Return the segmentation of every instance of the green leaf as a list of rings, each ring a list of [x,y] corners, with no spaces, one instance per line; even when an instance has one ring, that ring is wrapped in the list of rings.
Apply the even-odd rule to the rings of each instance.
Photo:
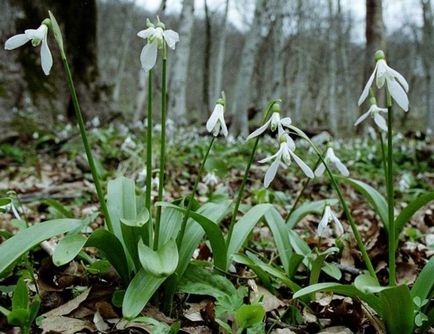
[[[433,289],[434,285],[434,257],[431,257],[430,259],[419,274],[411,290],[412,299],[418,296],[421,300],[428,299]]]
[[[377,280],[369,274],[362,274],[358,276],[357,276],[354,282],[354,286],[359,290],[364,293],[377,293],[389,288],[388,286],[380,286]]]
[[[62,203],[57,200],[51,199],[46,199],[41,202],[46,205],[52,207],[62,215],[66,218],[73,218],[73,215],[71,211],[65,207]]]
[[[23,327],[28,327],[28,323],[29,311],[28,309],[23,309],[19,308],[21,309],[15,309],[10,312],[7,317],[8,322],[9,324],[18,326]]]
[[[299,298],[310,295],[317,292],[326,291],[333,292],[342,295],[352,297],[356,297],[364,301],[373,309],[380,315],[383,313],[383,305],[379,298],[374,295],[370,294],[366,294],[362,292],[352,285],[345,285],[338,283],[320,283],[308,286],[294,293],[293,297],[294,299]]]
[[[49,13],[50,18],[51,22],[51,27],[53,31],[53,34],[58,45],[59,49],[61,53],[62,58],[66,59],[65,53],[64,51],[63,40],[60,28],[57,22],[57,21],[51,11],[48,11]]]
[[[362,194],[373,208],[380,218],[383,223],[386,230],[387,231],[389,227],[388,218],[388,206],[386,201],[384,197],[375,189],[371,186],[361,181],[349,178],[344,177],[340,177],[340,179],[349,184]]]
[[[7,317],[10,313],[10,311],[2,306],[0,304],[0,313],[1,313],[5,316]]]
[[[214,265],[222,270],[225,270],[226,258],[226,245],[224,240],[223,235],[219,228],[217,224],[212,221],[204,216],[195,212],[190,212],[189,214],[192,219],[202,226],[206,233],[211,245],[214,257]],[[160,205],[178,210],[184,213],[186,212],[186,208],[182,208],[170,203],[157,203]],[[188,234],[186,234],[184,239],[188,239]]]
[[[103,254],[113,266],[120,276],[124,282],[124,283],[128,284],[130,275],[126,257],[122,246],[119,240],[110,232],[102,228],[93,232],[86,242],[86,247],[94,247],[101,251]]]
[[[281,260],[283,266],[286,273],[290,276],[297,270],[299,263],[295,262],[291,262],[291,258],[293,251],[289,239],[288,230],[283,219],[275,207],[271,207],[265,214],[265,220],[271,231],[273,235],[277,250]]]
[[[0,254],[2,255],[0,258],[0,273],[2,273],[18,259],[29,250],[43,241],[53,237],[57,235],[62,234],[74,229],[81,224],[81,220],[69,219],[58,219],[36,224],[24,230],[17,233],[16,235],[5,241],[0,246]]]
[[[411,202],[402,210],[398,216],[395,221],[396,231],[396,239],[397,241],[402,230],[405,225],[416,212],[430,202],[434,200],[434,192],[430,192],[422,195]]]
[[[262,322],[265,316],[265,310],[263,306],[258,304],[253,304],[251,305],[243,305],[235,312],[234,317],[238,326],[241,328],[247,328],[252,327]]]
[[[68,235],[60,241],[54,251],[52,259],[53,259],[53,263],[57,266],[61,266],[73,260],[79,253],[85,244],[87,240],[87,238],[81,235],[76,234],[74,235]]]
[[[262,269],[260,265],[257,264],[257,262],[244,255],[239,254],[235,254],[233,257],[234,262],[248,266],[258,277],[262,283],[268,290],[273,291],[274,291],[274,287],[272,286],[272,282],[268,273]]]
[[[138,244],[139,258],[142,266],[144,270],[157,277],[165,277],[170,275],[174,273],[177,267],[179,258],[178,253],[177,245],[174,240],[170,240],[160,248],[156,251],[145,245],[141,239]]]
[[[156,291],[164,281],[167,277],[159,278],[161,277],[156,277],[148,273],[142,268],[135,276],[130,283],[125,293],[123,301],[122,308],[123,316],[128,319],[131,319],[137,316],[142,310]]]
[[[13,296],[12,301],[12,311],[19,309],[28,309],[29,299],[27,286],[24,280],[24,278],[20,278],[17,283]]]
[[[270,204],[259,204],[250,209],[239,221],[235,223],[233,230],[232,236],[227,250],[227,258],[226,271],[229,266],[232,256],[240,250],[250,233],[256,224],[260,221],[267,211],[274,207]]]
[[[383,311],[382,316],[386,325],[387,333],[394,334],[409,334],[413,333],[414,323],[414,307],[410,292],[406,285],[400,285],[402,286],[391,287],[380,292],[379,296],[383,306],[382,307]]]
[[[150,216],[149,211],[148,212],[147,208],[142,208],[140,213],[138,214],[136,219],[131,220],[122,218],[120,219],[121,223],[131,227],[141,227],[145,225],[149,220]]]
[[[104,273],[108,272],[112,266],[108,260],[98,260],[94,262],[89,266],[85,268],[89,273],[93,274]]]
[[[334,205],[338,203],[338,199],[329,199],[325,200],[321,200],[309,202],[306,202],[301,205],[295,210],[294,210],[290,216],[288,216],[286,222],[287,228],[291,229],[308,214],[321,214],[324,210],[325,204]]]
[[[326,251],[316,255],[315,259],[312,262],[310,276],[309,281],[309,285],[312,285],[318,283],[319,278],[321,270],[323,267],[324,262],[327,256],[333,253],[338,251],[338,249],[334,247],[330,248]]]
[[[41,302],[39,295],[35,295],[34,299],[29,308],[29,312],[28,316],[29,324],[30,325],[35,319],[36,318],[40,308]]]

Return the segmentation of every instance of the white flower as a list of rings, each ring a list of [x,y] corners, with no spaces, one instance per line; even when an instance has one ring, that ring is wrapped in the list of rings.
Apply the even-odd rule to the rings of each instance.
[[[381,116],[380,112],[384,112],[386,113],[389,111],[385,108],[381,108],[377,106],[375,102],[375,98],[374,98],[368,111],[362,115],[358,118],[354,125],[356,126],[365,120],[369,115],[372,117],[379,128],[385,131],[387,131],[387,125],[386,121],[382,115]]]
[[[21,220],[21,218],[16,207],[15,206],[12,198],[9,198],[10,202],[8,204],[2,205],[0,207],[2,210],[7,211],[5,212],[11,211],[16,220]]]
[[[124,141],[121,146],[121,150],[126,151],[130,150],[128,149],[133,149],[133,151],[136,147],[137,146],[133,139],[129,136],[124,140]]]
[[[221,130],[222,134],[226,137],[228,133],[227,127],[224,118],[224,106],[225,102],[224,99],[220,98],[217,102],[211,115],[206,124],[207,131],[211,133],[212,132],[214,136],[218,136]]]
[[[165,42],[170,49],[175,49],[175,44],[179,41],[179,37],[178,33],[172,30],[165,30],[165,27],[163,23],[159,22],[155,26],[147,19],[147,24],[148,28],[137,33],[137,36],[147,40],[149,44],[146,44],[142,50],[140,57],[142,68],[146,71],[148,71],[154,67],[156,62],[158,48],[163,48]]]
[[[340,236],[344,233],[344,230],[342,225],[329,205],[326,205],[324,211],[323,217],[319,223],[317,231],[317,235],[320,237],[324,237],[328,235],[328,225],[332,220],[335,224],[335,230],[337,235]]]
[[[327,163],[330,163],[334,165],[337,170],[344,176],[348,176],[349,172],[347,168],[335,154],[333,149],[334,148],[330,147],[327,150],[326,155],[323,160]],[[319,177],[320,176],[324,173],[325,169],[325,167],[324,163],[321,163],[317,168],[315,171],[315,175]]]
[[[277,153],[271,156],[259,161],[259,163],[264,163],[270,161],[274,159],[273,163],[269,167],[265,175],[264,182],[264,187],[267,188],[275,177],[277,172],[278,167],[281,165],[285,166],[285,164],[289,166],[291,162],[291,157],[296,162],[305,174],[307,176],[310,178],[314,178],[314,175],[311,169],[293,152],[295,149],[295,144],[291,137],[288,134],[284,133],[279,138],[280,143],[280,147]]]
[[[273,106],[273,110],[274,110],[271,116],[267,122],[259,128],[257,129],[247,137],[247,141],[258,136],[265,132],[270,125],[270,127],[272,132],[274,132],[277,128],[278,130],[278,136],[281,136],[284,132],[283,126],[284,127],[288,127],[292,122],[290,118],[291,117],[285,117],[281,119],[280,116],[280,106],[277,102]]]
[[[218,179],[214,172],[208,172],[203,179],[204,183],[208,186],[216,186],[218,183]]]
[[[382,88],[386,81],[386,86],[388,91],[390,95],[404,111],[408,111],[409,103],[408,99],[407,94],[409,87],[407,82],[403,76],[395,70],[387,65],[383,51],[376,51],[375,57],[377,62],[375,68],[368,81],[359,99],[358,103],[359,107],[365,100],[369,94],[369,90],[373,82],[375,76],[376,80],[376,84],[378,88]]]
[[[41,66],[45,74],[45,75],[49,75],[53,62],[52,56],[48,46],[47,38],[48,30],[48,24],[49,20],[45,19],[38,29],[29,29],[25,30],[24,34],[19,34],[12,37],[8,39],[5,43],[5,50],[12,50],[17,48],[25,44],[30,41],[34,47],[41,45],[40,58],[41,56]]]

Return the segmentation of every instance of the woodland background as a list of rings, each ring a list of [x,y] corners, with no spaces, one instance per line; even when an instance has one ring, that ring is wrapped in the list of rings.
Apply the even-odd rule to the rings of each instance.
[[[260,119],[259,111],[270,98],[283,98],[283,114],[288,115],[302,127],[312,129],[326,129],[340,138],[354,133],[353,124],[359,113],[368,107],[357,108],[358,97],[375,63],[373,57],[375,50],[384,49],[390,65],[404,75],[409,81],[410,113],[396,113],[405,130],[434,131],[434,44],[433,5],[431,0],[363,0],[345,1],[345,7],[341,0],[199,0],[179,0],[180,13],[172,11],[164,0],[155,12],[146,11],[146,0],[0,0],[0,40],[4,42],[7,38],[28,28],[37,28],[50,8],[61,24],[80,99],[88,120],[97,116],[102,126],[116,119],[130,127],[143,120],[146,108],[146,75],[140,68],[139,53],[145,42],[135,34],[145,28],[146,17],[152,20],[158,15],[167,27],[180,32],[180,40],[175,52],[169,50],[169,117],[177,124],[204,124],[221,90],[227,92],[227,115],[233,135],[245,135]],[[34,127],[74,122],[74,114],[54,40],[51,35],[49,42],[55,61],[51,76],[45,77],[39,67],[39,48],[24,47],[12,52],[0,49],[0,141],[19,135],[32,135]],[[160,89],[160,68],[156,66],[155,113],[158,120]],[[364,19],[356,18],[350,8],[358,1],[363,2],[366,14]],[[408,9],[395,17],[387,16],[383,8],[398,5]],[[240,20],[236,25],[227,18],[230,11],[236,11]]]

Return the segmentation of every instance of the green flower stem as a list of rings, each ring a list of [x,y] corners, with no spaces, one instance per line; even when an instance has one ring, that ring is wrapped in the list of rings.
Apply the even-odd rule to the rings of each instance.
[[[178,246],[178,250],[181,247],[186,227],[190,214],[194,197],[196,193],[199,182],[206,162],[213,145],[216,138],[217,137],[213,136],[199,168],[191,194],[189,197],[188,204],[186,211],[184,215],[177,241]]]
[[[230,243],[236,218],[243,195],[245,186],[246,185],[251,166],[253,162],[258,144],[261,136],[257,136],[255,141],[251,152],[250,157],[243,176],[242,182],[240,186],[232,215],[229,227],[228,236],[226,242],[227,247]],[[281,101],[280,100],[276,100],[269,103],[265,110],[262,125],[268,118],[274,104]]]
[[[389,232],[388,238],[389,268],[389,286],[396,286],[396,266],[395,262],[396,258],[396,236],[394,214],[394,196],[393,173],[393,123],[392,104],[392,100],[390,94],[387,94],[387,102],[388,114],[387,123],[388,127],[387,136],[388,141],[387,150],[387,175],[386,179],[387,183],[387,194],[388,210]]]
[[[337,194],[343,209],[350,225],[358,246],[362,254],[362,257],[369,272],[372,277],[378,281],[374,268],[370,259],[367,253],[366,247],[364,245],[360,234],[355,224],[347,204],[339,187],[337,182],[328,165],[322,156],[321,152],[319,150],[316,146],[303,131],[293,126],[289,127],[296,132],[299,136],[308,141],[314,150],[325,167],[328,175],[330,179],[331,183]]]
[[[113,228],[109,213],[107,208],[95,163],[88,139],[86,131],[85,124],[78,99],[73,81],[72,74],[68,62],[64,53],[62,53],[62,60],[66,73],[68,86],[70,91],[77,120],[79,127],[82,140],[86,155],[89,165],[99,201],[103,215],[104,215],[108,230],[113,232]]]
[[[153,147],[152,142],[153,120],[152,121],[153,113],[153,107],[152,92],[153,94],[152,79],[153,73],[151,68],[148,74],[148,95],[147,118],[146,143],[146,186],[145,201],[146,207],[150,215],[150,219],[148,223],[147,222],[149,246],[152,247],[153,237],[152,208],[151,209],[152,203],[151,195],[152,191],[152,151]]]
[[[166,103],[167,105],[166,86],[166,63],[167,61],[166,48],[167,47],[163,46],[162,71],[162,84],[161,107],[161,131],[160,156],[159,177],[158,202],[161,202],[163,199],[164,181],[165,161],[166,131],[167,111]],[[154,250],[158,249],[159,238],[161,217],[162,207],[158,205],[157,209],[155,229],[154,240]]]
[[[296,209],[306,189],[312,179],[307,177],[306,177],[303,185],[301,190],[299,192],[288,214],[286,219],[285,224],[287,224],[291,216]],[[321,159],[318,159],[318,160],[313,168],[314,172],[321,162]]]
[[[380,140],[380,145],[382,157],[383,163],[384,172],[386,181],[386,187],[387,187],[388,163],[387,165],[386,156],[386,152],[383,137],[381,131],[378,131],[378,133]]]

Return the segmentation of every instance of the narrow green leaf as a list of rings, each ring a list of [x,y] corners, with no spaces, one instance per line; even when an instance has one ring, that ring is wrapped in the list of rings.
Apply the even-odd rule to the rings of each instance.
[[[156,291],[164,281],[167,277],[159,278],[154,276],[148,273],[141,269],[135,276],[129,285],[125,293],[123,301],[122,308],[123,316],[128,319],[131,319],[137,316],[142,310]]]
[[[142,208],[140,213],[137,215],[136,219],[131,220],[129,219],[122,218],[120,219],[121,223],[126,225],[130,227],[141,227],[145,225],[149,220],[150,216],[149,212],[146,207]]]
[[[241,328],[247,328],[252,327],[262,322],[265,316],[265,310],[263,306],[258,304],[253,304],[251,305],[243,305],[235,312],[234,317],[238,326]]]
[[[383,313],[383,305],[379,298],[374,295],[370,294],[366,294],[362,292],[352,285],[345,285],[338,283],[319,283],[317,284],[308,286],[294,293],[293,297],[294,299],[299,298],[310,295],[317,292],[326,291],[333,292],[342,295],[351,297],[355,297],[359,298],[364,301],[373,309],[380,315]]]
[[[23,327],[27,327],[28,325],[29,310],[27,309],[23,309],[19,308],[21,309],[15,309],[10,312],[7,317],[8,322],[9,324],[18,326]]]
[[[124,283],[128,283],[130,275],[127,260],[122,245],[118,239],[110,232],[102,228],[93,232],[86,242],[85,247],[94,247],[101,251],[106,258],[111,263],[122,279]]]
[[[402,210],[398,216],[395,221],[396,231],[396,240],[398,240],[401,232],[405,225],[416,212],[430,202],[434,200],[434,192],[430,192],[422,195],[411,202]]]
[[[28,309],[29,305],[29,298],[28,294],[29,292],[26,284],[24,280],[25,279],[21,277],[18,281],[12,298],[12,311],[19,309]]]
[[[377,280],[374,278],[369,274],[362,274],[358,276],[357,276],[354,282],[354,286],[359,290],[364,293],[377,293],[389,288],[388,286],[380,286]]]
[[[256,261],[254,261],[245,255],[237,254],[236,253],[233,257],[233,261],[237,263],[245,265],[251,269],[258,277],[264,286],[266,288],[271,291],[274,291],[274,287],[272,286],[272,282],[270,278],[270,275],[259,266]]]
[[[434,284],[434,257],[431,257],[430,259],[419,274],[411,290],[412,300],[414,297],[418,297],[422,300],[429,298],[430,294],[433,290]]]
[[[178,261],[179,259],[177,245],[174,240],[170,240],[160,248],[156,251],[149,247],[144,244],[141,239],[138,244],[139,258],[142,266],[145,271],[157,277],[165,277],[170,275],[174,273],[178,265]]]
[[[81,220],[69,219],[58,219],[36,224],[24,230],[19,232],[14,236],[4,242],[0,246],[0,273],[2,273],[18,259],[29,250],[43,241],[60,234],[65,233],[76,228],[81,224]]]
[[[29,312],[28,316],[29,324],[33,323],[33,322],[37,316],[40,308],[41,302],[39,295],[36,295],[33,300],[29,308]]]
[[[65,207],[62,203],[57,200],[51,199],[46,199],[41,202],[53,208],[66,218],[73,218],[73,215],[71,211]]]
[[[217,224],[212,221],[204,216],[196,212],[190,212],[190,217],[195,221],[202,226],[206,233],[211,245],[214,257],[214,262],[215,266],[222,270],[225,270],[226,260],[226,245],[224,240],[223,235],[219,228]],[[185,213],[187,209],[182,208],[170,203],[157,203],[161,206],[173,208],[182,212]]]
[[[338,203],[338,199],[329,199],[325,200],[321,200],[309,202],[306,202],[301,205],[287,218],[286,223],[288,229],[292,229],[297,223],[303,219],[306,215],[314,213],[315,214],[321,214],[324,210],[325,204],[334,205]]]
[[[382,316],[386,325],[387,333],[394,334],[409,334],[413,333],[414,323],[414,306],[409,289],[406,285],[400,285],[402,286],[391,287],[380,292],[379,296],[383,305],[382,307],[383,311]]]
[[[383,196],[375,189],[371,186],[361,181],[349,178],[344,177],[340,177],[340,179],[349,184],[353,187],[365,197],[368,202],[379,216],[387,232],[389,227],[388,218],[388,207],[387,202]]]
[[[88,238],[78,234],[73,235],[68,235],[60,241],[54,251],[52,259],[54,264],[57,266],[61,266],[73,260],[79,253],[84,246]]]
[[[51,27],[53,31],[54,36],[60,50],[62,58],[65,58],[64,46],[63,45],[63,40],[60,28],[57,21],[51,11],[48,11],[49,13],[50,18],[51,22]]]
[[[229,267],[230,261],[233,255],[239,251],[245,242],[247,238],[256,224],[261,220],[267,211],[274,207],[270,204],[260,204],[251,208],[239,221],[235,223],[233,231],[231,240],[227,250],[227,260],[226,269]]]

